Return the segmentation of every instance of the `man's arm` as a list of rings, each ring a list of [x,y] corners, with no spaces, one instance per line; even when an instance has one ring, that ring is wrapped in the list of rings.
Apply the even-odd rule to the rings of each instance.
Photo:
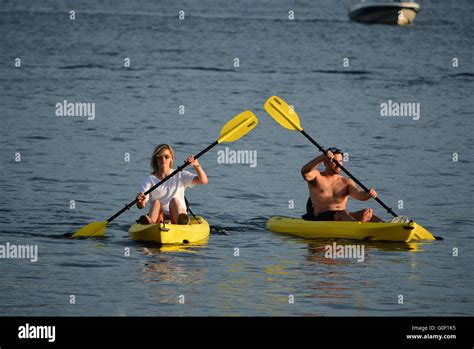
[[[313,180],[321,173],[315,168],[324,161],[325,155],[320,155],[312,160],[306,164],[301,168],[301,173],[304,179],[309,182]]]
[[[350,196],[356,200],[365,201],[369,200],[371,198],[376,198],[377,196],[377,192],[372,187],[369,191],[369,193],[367,193],[363,190],[358,188],[355,182],[351,179],[347,179],[348,183],[348,191]]]

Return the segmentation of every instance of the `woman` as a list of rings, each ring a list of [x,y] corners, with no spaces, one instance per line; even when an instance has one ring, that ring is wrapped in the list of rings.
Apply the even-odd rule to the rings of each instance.
[[[193,187],[197,184],[207,184],[209,179],[197,160],[193,155],[189,156],[186,161],[193,166],[198,176],[184,170],[179,172],[147,195],[143,193],[174,171],[173,167],[174,157],[174,153],[172,148],[167,144],[160,144],[155,149],[151,158],[151,165],[153,172],[146,178],[142,187],[142,191],[137,195],[137,207],[142,210],[146,205],[148,201],[151,201],[151,207],[149,214],[141,216],[138,222],[141,224],[153,224],[162,222],[166,219],[170,219],[172,224],[189,224],[189,218],[186,212],[186,206],[184,196],[185,189],[189,187]]]

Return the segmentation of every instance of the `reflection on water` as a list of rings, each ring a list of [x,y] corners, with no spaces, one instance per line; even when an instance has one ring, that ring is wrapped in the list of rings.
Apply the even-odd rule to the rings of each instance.
[[[301,242],[307,244],[308,253],[307,260],[309,263],[309,268],[315,270],[312,274],[311,282],[307,286],[313,293],[307,295],[306,298],[315,298],[320,299],[322,304],[337,306],[347,304],[347,299],[353,298],[353,276],[351,272],[354,268],[344,268],[344,266],[350,266],[354,264],[361,265],[356,259],[336,259],[326,257],[326,246],[333,244],[334,240],[302,240]],[[350,245],[358,243],[351,241],[337,241],[337,245]]]
[[[319,305],[335,309],[345,309],[352,308],[360,315],[365,315],[367,297],[363,294],[369,289],[374,289],[378,286],[369,278],[361,277],[365,270],[374,266],[371,260],[376,258],[374,254],[380,251],[401,252],[400,256],[404,261],[407,257],[401,255],[405,252],[421,252],[423,243],[368,242],[353,240],[315,239],[313,240],[294,238],[299,244],[307,246],[306,263],[302,267],[306,280],[304,298],[311,302],[315,302]],[[326,253],[328,245],[332,246],[335,241],[338,246],[359,245],[364,247],[364,257],[363,262],[358,262],[357,257],[353,258],[327,258]],[[268,275],[284,275],[288,272],[284,266],[276,265],[265,269]],[[410,254],[410,268],[416,269],[416,257]],[[305,315],[318,316],[326,314],[317,311],[309,312],[305,311]],[[286,236],[282,240],[294,239]]]
[[[412,252],[419,252],[423,251],[422,246],[428,242],[392,242],[370,241],[355,240],[321,239],[307,240],[309,239],[300,239],[301,243],[308,244],[308,248],[312,254],[316,254],[317,251],[321,252],[324,258],[325,246],[331,245],[335,242],[339,245],[345,246],[348,245],[363,245],[365,252],[375,250],[389,251]],[[322,261],[322,263],[326,263],[330,264],[335,260],[331,260],[333,261],[327,262]]]
[[[191,243],[183,244],[162,244],[164,245],[154,243],[144,242],[140,243],[142,247],[138,248],[138,251],[145,255],[149,256],[156,255],[160,253],[173,252],[179,252],[196,253],[203,247],[207,245],[209,241],[209,237],[208,237],[200,241]]]
[[[161,245],[145,243],[136,250],[146,257],[142,262],[140,273],[143,283],[150,284],[157,286],[152,288],[153,292],[150,297],[158,303],[176,304],[181,293],[183,293],[179,286],[185,287],[195,285],[201,285],[207,281],[208,267],[203,258],[193,258],[188,260],[186,257],[188,254],[199,255],[200,251],[207,245],[209,238],[203,240],[195,243],[175,245]]]
[[[272,281],[274,280],[270,277],[273,275],[288,275],[289,273],[286,269],[285,271],[285,266],[281,265],[270,265],[265,268],[265,272],[271,276],[267,278],[267,281]]]

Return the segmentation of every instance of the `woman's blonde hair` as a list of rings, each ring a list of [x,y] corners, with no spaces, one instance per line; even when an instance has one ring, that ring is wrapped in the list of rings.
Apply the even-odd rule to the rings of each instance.
[[[166,144],[161,144],[157,146],[153,152],[150,163],[153,170],[152,174],[158,172],[158,166],[156,161],[156,157],[162,150],[166,149],[170,152],[172,157],[170,165],[170,168],[172,168],[174,160],[174,152],[170,145]]]

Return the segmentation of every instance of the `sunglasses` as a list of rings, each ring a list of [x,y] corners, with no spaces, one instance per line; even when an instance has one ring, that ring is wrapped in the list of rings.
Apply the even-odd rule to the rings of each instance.
[[[169,160],[171,157],[171,155],[167,154],[163,155],[156,155],[157,160],[158,159],[162,159],[163,158],[167,160]]]
[[[339,148],[333,147],[331,147],[326,150],[332,152],[335,156],[335,154],[339,154],[343,155],[344,154],[342,150]]]

